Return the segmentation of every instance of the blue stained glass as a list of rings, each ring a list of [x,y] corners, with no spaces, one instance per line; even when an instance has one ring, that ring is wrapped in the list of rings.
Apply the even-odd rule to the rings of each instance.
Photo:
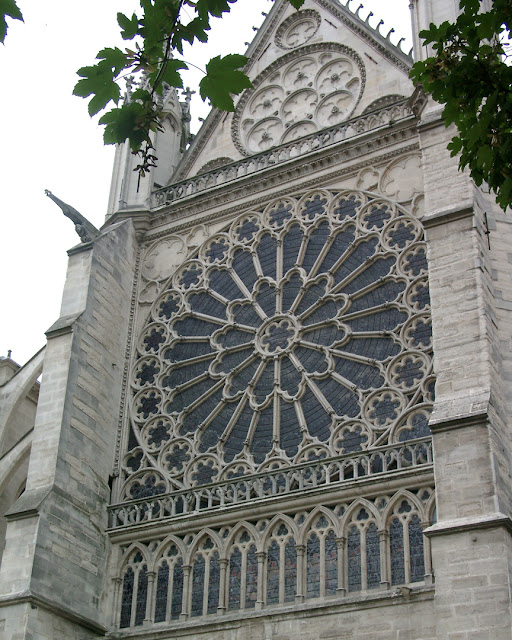
[[[404,556],[403,533],[403,527],[398,518],[394,518],[390,527],[390,547],[391,569],[391,581],[393,585],[405,583],[405,567]]]
[[[378,238],[369,238],[356,245],[354,245],[352,250],[341,263],[335,271],[334,276],[335,283],[338,284],[350,275],[364,263],[365,263],[366,259],[374,255],[378,242]]]
[[[219,554],[216,551],[210,558],[208,593],[208,605],[207,612],[208,614],[215,613],[219,605],[220,574]]]
[[[324,222],[320,223],[313,233],[309,236],[306,250],[302,264],[303,268],[309,273],[314,265],[320,253],[328,241],[331,234],[328,222]]]
[[[404,291],[406,284],[403,282],[397,282],[391,281],[381,285],[367,293],[355,299],[353,299],[350,308],[350,312],[364,310],[393,301]]]
[[[349,217],[354,217],[358,208],[359,208],[362,203],[353,196],[351,196],[347,198],[340,198],[339,202],[334,210],[334,214],[336,214],[339,220]]]
[[[404,264],[405,270],[410,272],[415,276],[419,275],[423,271],[427,271],[427,266],[426,255],[425,250],[422,248],[417,251],[409,255]]]
[[[258,278],[254,265],[252,256],[249,251],[237,250],[232,263],[233,268],[240,278],[248,288],[250,292]]]
[[[270,212],[269,219],[271,224],[277,226],[281,226],[285,221],[291,217],[291,212],[292,205],[290,204],[279,203],[277,207]]]
[[[130,627],[131,616],[134,585],[134,573],[132,568],[130,567],[126,572],[123,579],[121,605],[120,628]]]
[[[347,565],[348,569],[348,590],[349,592],[361,590],[361,549],[360,532],[358,528],[354,526],[351,528],[347,537],[347,549],[348,561]]]
[[[285,273],[296,266],[297,257],[303,238],[303,231],[296,225],[292,225],[283,238],[283,272]]]
[[[423,533],[419,517],[417,515],[413,515],[408,524],[410,559],[411,582],[423,581],[425,572],[424,562]]]
[[[299,445],[302,439],[302,435],[295,410],[294,405],[281,399],[280,404],[280,432],[281,446],[292,459],[297,454]]]
[[[307,579],[306,580],[306,597],[311,598],[320,597],[320,541],[316,534],[313,534],[308,541],[307,545],[306,558]]]
[[[393,329],[407,320],[407,314],[400,311],[394,308],[383,310],[369,315],[352,320],[345,320],[345,322],[354,332],[371,331],[384,331]]]
[[[380,584],[380,546],[377,528],[375,524],[371,522],[366,531],[366,552],[367,574],[367,585],[368,589],[378,588]]]
[[[171,602],[171,619],[174,620],[179,618],[182,611],[183,588],[184,578],[182,565],[183,565],[181,558],[175,565],[173,572],[172,597]]]
[[[247,552],[246,567],[246,585],[245,608],[254,608],[257,598],[258,568],[258,564],[256,554],[256,547],[252,544]]]
[[[351,226],[337,233],[320,267],[319,272],[324,273],[331,269],[337,261],[349,248],[353,242],[355,237],[355,226]]]
[[[202,555],[199,555],[196,559],[194,563],[192,575],[192,582],[191,586],[192,596],[191,613],[192,617],[201,616],[203,611],[204,584],[205,570],[205,561]]]
[[[209,284],[211,289],[221,294],[225,298],[231,300],[244,297],[242,293],[231,277],[228,271],[217,269],[211,269],[209,272]]]
[[[154,621],[159,622],[164,621],[166,617],[166,611],[168,595],[169,581],[169,565],[164,561],[159,568],[157,574],[156,596],[155,603],[155,614]]]
[[[236,547],[231,555],[229,566],[229,581],[228,606],[229,610],[233,610],[240,609],[240,601],[242,578],[242,555],[239,549]]]
[[[325,591],[326,595],[332,595],[336,594],[338,577],[337,574],[338,552],[335,533],[331,529],[325,539]]]
[[[319,195],[315,195],[311,200],[307,200],[305,203],[304,209],[302,213],[303,217],[309,220],[311,220],[316,216],[323,214],[325,211],[325,207],[327,200]]]
[[[379,258],[369,263],[367,267],[357,276],[341,290],[346,293],[352,293],[356,292],[386,276],[395,264],[395,257],[391,258]]]
[[[134,625],[137,626],[142,625],[146,615],[147,589],[148,589],[147,568],[144,564],[139,571],[138,580],[137,599],[136,604]]]
[[[325,441],[329,438],[330,434],[331,419],[316,397],[307,386],[306,389],[302,397],[301,402],[306,423],[308,426],[310,434],[314,437],[318,437],[320,440]]]
[[[213,317],[217,317],[221,319],[226,319],[226,308],[224,304],[217,300],[207,293],[202,292],[192,295],[188,298],[190,306],[193,311],[202,313]]]
[[[276,239],[265,233],[256,249],[263,275],[275,279],[276,277],[276,266],[277,262],[276,258],[277,254],[277,243]]]
[[[389,234],[393,241],[393,245],[403,249],[408,242],[409,243],[415,239],[414,227],[409,223],[400,222]]]
[[[296,593],[297,571],[297,556],[295,542],[292,538],[287,543],[285,549],[284,587],[284,601],[294,601]]]
[[[251,452],[253,455],[256,462],[261,464],[272,447],[273,427],[274,422],[273,417],[273,405],[271,404],[261,411],[259,417],[255,430],[255,435],[251,444]],[[267,370],[272,368],[267,366]]]
[[[267,604],[275,604],[279,602],[279,574],[280,552],[278,543],[274,540],[270,546],[267,553]]]
[[[384,381],[377,368],[370,365],[343,358],[335,358],[335,371],[361,389],[378,388],[382,386]],[[374,341],[369,339],[368,342]]]
[[[384,205],[379,207],[371,207],[364,216],[364,219],[368,228],[382,228],[387,220],[390,220],[391,214],[388,210],[387,206]]]

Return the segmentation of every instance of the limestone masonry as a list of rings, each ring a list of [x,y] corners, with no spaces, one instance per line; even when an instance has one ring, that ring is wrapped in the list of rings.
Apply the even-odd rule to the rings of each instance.
[[[510,219],[459,168],[445,147],[453,132],[444,128],[440,107],[409,82],[412,58],[338,0],[307,0],[298,13],[284,0],[276,0],[247,52],[253,87],[239,96],[234,114],[213,111],[191,142],[189,102],[170,89],[164,97],[165,130],[154,135],[158,167],[138,183],[128,147],[117,148],[107,219],[99,232],[72,209],[48,193],[77,226],[82,242],[71,250],[60,316],[47,332],[47,345],[23,367],[0,357],[0,636],[8,640],[88,640],[104,638],[159,640],[511,640],[512,519],[511,438],[512,229]],[[456,0],[411,0],[415,59],[428,55],[416,34],[429,24],[456,16]]]

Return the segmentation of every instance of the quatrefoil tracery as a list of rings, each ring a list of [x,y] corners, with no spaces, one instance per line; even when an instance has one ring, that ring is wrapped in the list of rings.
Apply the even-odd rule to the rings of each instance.
[[[298,200],[289,198],[270,204],[263,213],[248,213],[234,222],[226,232],[217,234],[201,247],[196,257],[183,264],[155,303],[138,345],[140,356],[133,369],[131,413],[133,436],[137,442],[125,459],[128,480],[126,497],[135,497],[128,487],[151,468],[158,472],[158,481],[171,487],[198,485],[262,470],[385,444],[396,440],[424,435],[432,400],[430,325],[425,253],[420,225],[394,204],[358,193],[315,191]]]

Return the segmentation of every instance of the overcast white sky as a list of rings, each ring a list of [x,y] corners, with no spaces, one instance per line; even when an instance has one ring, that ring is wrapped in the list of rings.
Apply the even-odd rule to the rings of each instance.
[[[139,5],[135,0],[88,0],[85,4],[65,0],[17,0],[26,23],[11,22],[5,46],[0,48],[0,74],[3,98],[0,103],[0,112],[2,151],[0,155],[1,210],[0,223],[0,356],[6,356],[8,349],[12,349],[12,358],[22,365],[45,343],[44,331],[58,318],[67,262],[66,250],[80,242],[72,224],[44,194],[45,188],[73,206],[98,227],[103,223],[107,205],[114,149],[102,145],[102,128],[87,115],[87,101],[71,96],[78,68],[92,63],[98,51],[106,46],[122,46],[116,22],[117,10],[129,14]],[[260,26],[263,19],[261,12],[270,10],[272,0],[238,0],[230,16],[214,23],[208,45],[194,49],[186,55],[190,61],[204,68],[206,60],[216,55],[230,53],[245,53],[245,44],[254,37],[253,26]],[[395,27],[394,41],[407,36],[410,49],[410,20],[407,0],[365,0],[361,16],[373,11],[372,26],[384,18],[383,33]],[[193,115],[205,117],[208,111],[199,100],[193,105]],[[188,84],[198,83],[200,77],[188,78]],[[358,0],[352,0],[351,7],[357,10]]]

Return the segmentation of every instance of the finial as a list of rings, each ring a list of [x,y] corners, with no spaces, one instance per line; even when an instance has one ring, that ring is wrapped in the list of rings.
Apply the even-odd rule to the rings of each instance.
[[[378,24],[376,28],[376,30],[378,33],[382,33],[380,31],[381,24],[382,25],[384,24],[384,20],[382,19],[381,19]]]
[[[75,225],[75,230],[83,243],[90,242],[92,241],[100,235],[100,231],[81,214],[75,209],[55,196],[50,191],[46,189],[44,194],[47,196],[57,204],[61,209],[64,215],[73,221]]]
[[[401,44],[404,40],[405,42],[405,37],[401,37],[396,46],[402,50]]]
[[[372,11],[370,11],[365,21],[367,25],[368,23],[369,25],[369,22],[370,18],[374,15]]]
[[[186,88],[187,89],[183,90],[183,94],[187,103],[190,103],[192,95],[193,95],[197,92],[191,90],[190,87],[186,87]]]
[[[10,360],[12,355],[12,350],[9,349],[7,352],[7,356]]]
[[[363,3],[359,4],[358,8],[355,13],[357,17],[361,17],[359,16],[360,10],[365,6],[362,4]]]
[[[391,34],[395,32],[395,29],[393,28],[391,28],[386,37],[387,40],[391,40],[390,39]]]

